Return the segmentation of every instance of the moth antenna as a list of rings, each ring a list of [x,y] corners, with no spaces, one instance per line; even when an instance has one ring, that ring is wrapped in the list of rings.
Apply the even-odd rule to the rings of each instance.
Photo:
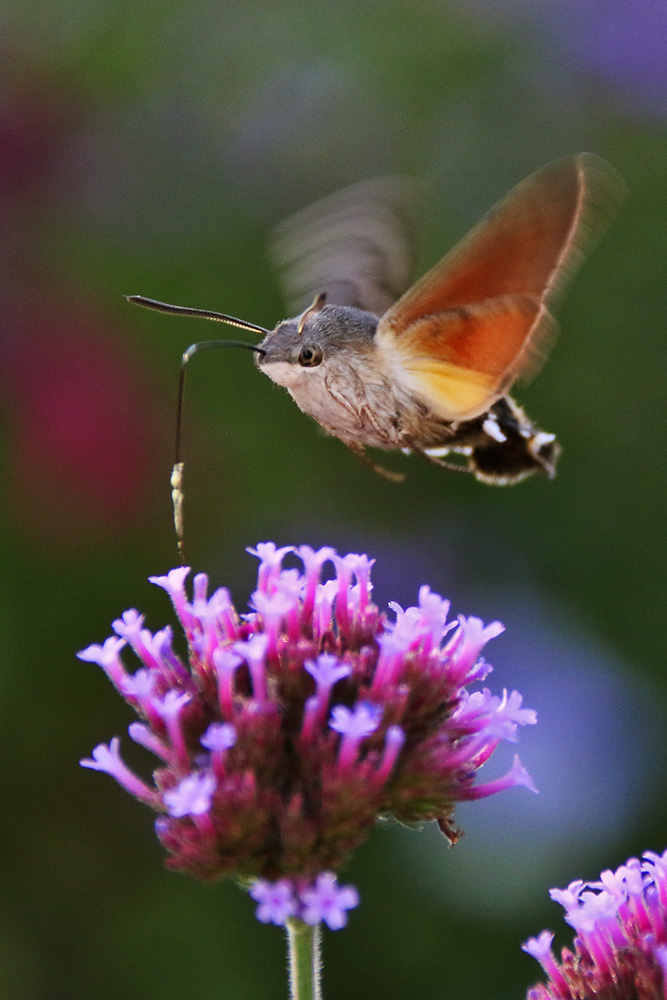
[[[179,382],[177,406],[175,457],[170,480],[175,530],[179,555],[182,565],[186,564],[184,543],[183,494],[184,461],[181,456],[182,420],[185,386],[185,378],[187,366],[194,354],[203,349],[222,347],[238,347],[248,349],[263,355],[267,352],[257,345],[234,340],[213,340],[198,342],[190,345],[182,355]],[[124,296],[130,302],[149,309],[170,314],[208,319],[266,335],[270,332],[255,324],[216,312],[174,305],[137,295]]]
[[[325,304],[327,297],[326,292],[322,292],[317,295],[311,304],[300,316],[297,329],[299,336],[303,333],[304,326],[309,318],[321,310]]]

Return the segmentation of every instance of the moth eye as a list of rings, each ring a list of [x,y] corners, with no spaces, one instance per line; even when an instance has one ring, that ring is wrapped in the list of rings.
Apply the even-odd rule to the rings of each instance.
[[[316,367],[322,362],[323,356],[322,351],[317,345],[307,345],[302,348],[298,356],[298,361],[301,366],[306,367]]]

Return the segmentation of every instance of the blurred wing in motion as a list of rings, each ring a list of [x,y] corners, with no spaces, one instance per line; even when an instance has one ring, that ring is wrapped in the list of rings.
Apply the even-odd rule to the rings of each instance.
[[[270,243],[270,256],[279,273],[290,315],[301,313],[320,293],[326,293],[327,303],[357,307],[382,315],[407,288],[412,274],[416,247],[415,231],[419,189],[416,181],[398,176],[385,176],[362,181],[333,194],[290,216],[275,228]]]
[[[604,160],[592,154],[583,153],[553,162],[527,178],[502,199],[458,244],[382,316],[376,335],[377,347],[410,390],[447,421],[469,420],[485,412],[522,376],[533,374],[542,362],[549,337],[556,329],[549,308],[592,244],[601,235],[624,196],[624,182]]]

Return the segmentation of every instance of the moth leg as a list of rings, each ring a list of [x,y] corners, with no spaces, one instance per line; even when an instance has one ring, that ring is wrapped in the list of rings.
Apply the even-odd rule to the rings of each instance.
[[[367,454],[363,446],[358,444],[348,442],[344,442],[347,446],[360,460],[365,465],[384,478],[395,483],[401,483],[406,479],[404,474],[394,472],[385,468],[372,460]]]
[[[447,461],[437,456],[430,454],[426,451],[411,444],[410,450],[430,463],[447,470],[462,473],[469,474],[475,472],[469,462],[465,465],[455,463]]]
[[[325,378],[325,386],[330,395],[351,413],[362,429],[365,420],[370,424],[381,438],[387,439],[386,431],[377,423],[370,408],[364,403],[356,407],[340,392],[333,386],[331,379]],[[372,460],[366,453],[363,445],[345,440],[344,442],[353,453],[366,465],[382,477],[392,482],[399,483],[403,482],[405,478],[404,474],[394,472],[385,468]]]
[[[366,421],[373,429],[379,437],[384,439],[389,444],[395,443],[387,432],[386,426],[384,426],[377,420],[373,411],[365,402],[359,408],[359,415],[361,419]]]
[[[375,431],[376,435],[388,445],[395,447],[396,443],[393,437],[387,433],[386,426],[378,421],[371,407],[364,401],[359,401],[356,405],[344,394],[335,387],[331,378],[325,377],[325,386],[330,395],[353,416],[361,432],[367,424]],[[360,396],[363,391],[363,385],[360,381]]]
[[[334,386],[332,378],[325,376],[324,383],[325,387],[333,399],[337,401],[342,406],[361,424],[362,420],[360,410],[351,403],[349,399]]]

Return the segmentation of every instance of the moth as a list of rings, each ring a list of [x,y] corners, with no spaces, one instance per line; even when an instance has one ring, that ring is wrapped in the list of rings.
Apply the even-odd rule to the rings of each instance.
[[[374,276],[367,260],[381,260],[382,253],[360,253],[365,241],[353,238],[355,224],[364,223],[358,207],[361,186],[312,208],[277,239],[278,254],[288,258],[296,244],[296,259],[310,259],[306,282],[317,280],[314,299],[299,315],[281,322],[271,331],[224,314],[164,304],[141,296],[128,296],[132,302],[163,311],[212,319],[262,334],[258,345],[227,341],[196,344],[184,356],[184,363],[198,347],[214,344],[242,346],[254,351],[257,368],[290,393],[297,406],[384,476],[394,479],[404,478],[383,468],[366,455],[367,448],[412,452],[437,465],[470,473],[485,483],[511,484],[537,472],[553,477],[560,449],[555,437],[536,426],[509,394],[516,381],[535,374],[557,329],[552,310],[564,286],[618,208],[624,193],[623,181],[603,159],[587,152],[555,161],[537,171],[509,192],[450,252],[393,302],[401,268],[387,266]],[[377,204],[391,201],[386,192],[375,195]],[[364,280],[354,280],[355,259]]]

